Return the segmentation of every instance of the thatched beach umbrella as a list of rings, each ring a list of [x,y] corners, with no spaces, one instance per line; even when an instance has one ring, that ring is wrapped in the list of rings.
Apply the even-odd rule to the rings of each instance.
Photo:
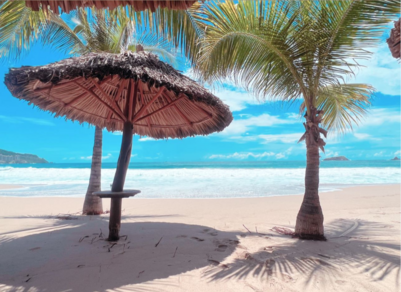
[[[121,199],[137,193],[139,191],[123,191],[126,174],[131,155],[132,141],[133,134],[145,135],[156,139],[167,138],[183,138],[188,136],[203,135],[222,130],[232,122],[232,115],[227,106],[218,98],[189,78],[181,74],[169,65],[159,60],[156,55],[142,51],[138,53],[126,52],[121,54],[95,53],[64,60],[44,66],[13,68],[5,77],[5,84],[15,97],[26,100],[42,109],[81,123],[86,122],[113,131],[123,131],[121,150],[111,192],[101,192],[104,197],[111,197],[109,240],[117,240],[119,236],[121,209]]]
[[[57,12],[59,8],[64,12],[68,13],[78,7],[94,7],[98,9],[105,8],[113,9],[119,6],[125,6],[127,5],[132,6],[135,11],[142,11],[148,9],[155,11],[158,7],[171,9],[176,10],[181,10],[189,8],[197,0],[67,0],[69,1],[63,0],[27,0],[25,2],[27,7],[30,7],[32,10],[37,11],[42,7],[42,9],[46,10],[49,8],[53,11]]]
[[[401,57],[400,52],[400,46],[401,48],[400,39],[401,41],[400,33],[401,21],[401,17],[399,20],[394,22],[394,27],[395,28],[391,29],[390,37],[387,40],[388,45],[393,57],[398,59]]]

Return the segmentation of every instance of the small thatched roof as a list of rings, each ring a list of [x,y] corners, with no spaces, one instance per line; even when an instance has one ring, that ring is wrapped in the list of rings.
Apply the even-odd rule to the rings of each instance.
[[[124,6],[129,5],[133,7],[135,11],[142,11],[148,9],[155,11],[159,7],[163,8],[167,8],[177,10],[181,10],[189,8],[197,0],[67,0],[69,1],[63,0],[59,1],[55,0],[27,0],[25,2],[27,7],[31,7],[34,11],[38,11],[41,6],[45,9],[49,8],[53,11],[58,11],[58,8],[67,13],[79,7],[94,7],[98,9],[104,8],[108,8],[113,9],[119,6]]]
[[[400,40],[400,35],[401,17],[399,20],[394,22],[394,27],[391,31],[390,36],[391,37],[387,39],[387,42],[393,57],[398,59],[401,57],[400,54],[400,45],[401,47]]]
[[[15,97],[26,100],[45,110],[70,119],[89,123],[113,131],[122,130],[124,122],[133,121],[135,133],[156,138],[180,138],[196,135],[205,135],[222,130],[232,122],[232,115],[228,107],[222,101],[191,79],[181,74],[171,66],[159,60],[156,55],[146,52],[135,53],[127,52],[121,54],[93,53],[78,57],[67,59],[44,66],[13,68],[5,77],[5,84]]]

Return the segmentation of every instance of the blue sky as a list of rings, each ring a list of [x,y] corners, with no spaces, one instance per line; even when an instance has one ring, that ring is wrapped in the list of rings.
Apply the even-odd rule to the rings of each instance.
[[[143,162],[186,161],[237,161],[270,160],[305,160],[305,144],[296,144],[303,133],[302,120],[298,114],[298,104],[291,105],[278,102],[259,102],[250,94],[231,85],[226,85],[213,90],[213,93],[229,105],[234,117],[232,124],[222,132],[210,135],[183,139],[155,140],[145,137],[134,136],[132,161]],[[389,159],[400,154],[400,65],[391,55],[384,40],[374,52],[373,59],[361,63],[366,67],[359,70],[357,76],[348,82],[361,82],[373,85],[377,89],[367,116],[354,131],[343,135],[328,135],[326,153],[321,154],[322,158],[333,156],[342,155],[354,160]],[[90,162],[93,144],[94,129],[91,125],[68,121],[63,118],[55,118],[50,114],[11,96],[2,81],[0,87],[0,149],[23,153],[32,153],[53,162],[75,163],[80,162]],[[0,81],[4,79],[9,67],[45,65],[69,56],[36,44],[30,53],[16,62],[2,63],[0,69]],[[103,146],[104,162],[117,162],[121,141],[121,134],[104,131]],[[177,68],[188,73],[190,68],[182,64]]]

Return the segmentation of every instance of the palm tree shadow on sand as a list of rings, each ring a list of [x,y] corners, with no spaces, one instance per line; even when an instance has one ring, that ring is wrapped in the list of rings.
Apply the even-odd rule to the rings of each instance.
[[[303,289],[307,289],[320,282],[322,287],[340,287],[344,285],[352,285],[353,277],[344,280],[348,270],[352,270],[363,277],[365,282],[377,282],[389,276],[394,278],[394,291],[399,291],[400,265],[400,246],[399,241],[386,242],[382,237],[390,237],[394,234],[399,234],[399,230],[394,230],[393,226],[382,223],[360,220],[338,219],[325,225],[326,235],[329,240],[325,242],[317,241],[305,241],[296,239],[286,240],[281,244],[271,246],[266,241],[266,246],[255,252],[242,253],[242,258],[237,258],[225,269],[211,268],[206,274],[209,281],[229,280],[233,279],[246,281],[249,276],[262,279],[262,287],[248,286],[256,291],[262,291],[274,287],[278,287],[284,282],[289,288],[294,282],[303,281]]]

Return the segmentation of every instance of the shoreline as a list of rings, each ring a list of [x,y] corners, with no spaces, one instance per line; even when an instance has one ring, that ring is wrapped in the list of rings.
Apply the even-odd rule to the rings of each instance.
[[[224,200],[237,199],[253,199],[268,198],[281,197],[298,196],[302,196],[304,193],[297,193],[293,194],[272,195],[268,196],[253,196],[231,197],[205,197],[197,198],[175,197],[160,197],[156,198],[134,197],[128,199],[143,200],[204,200],[215,200],[220,199]],[[29,185],[3,184],[0,184],[0,198],[59,198],[82,199],[86,198],[84,193],[80,196],[45,196],[47,195],[39,196],[25,196],[1,195],[1,191],[8,190],[13,190],[28,189],[32,186],[44,186],[43,184]],[[323,190],[319,190],[319,194],[333,193],[337,192],[341,192],[350,188],[384,186],[397,186],[401,189],[401,183],[384,183],[382,184],[354,184],[350,185],[338,184],[331,184],[321,185],[319,188],[332,187],[332,189]]]

